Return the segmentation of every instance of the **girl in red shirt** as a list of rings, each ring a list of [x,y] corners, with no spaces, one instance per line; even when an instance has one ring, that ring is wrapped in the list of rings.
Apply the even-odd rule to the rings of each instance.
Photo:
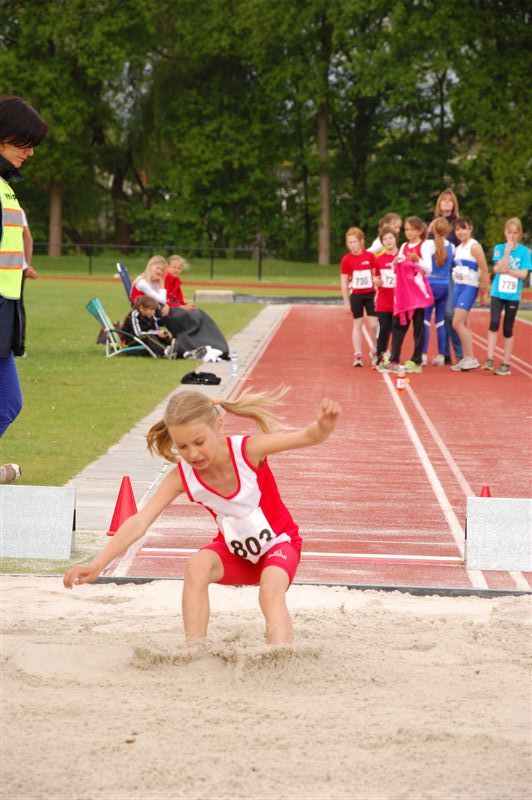
[[[376,304],[376,311],[379,324],[376,351],[376,367],[382,362],[384,355],[387,350],[392,330],[393,314],[393,300],[395,280],[394,259],[398,252],[398,234],[392,227],[385,227],[381,232],[380,239],[386,251],[376,258],[374,284],[377,289]]]
[[[362,352],[362,330],[364,310],[367,316],[369,332],[372,345],[372,361],[375,362],[376,341],[378,322],[374,305],[375,289],[373,282],[373,276],[376,260],[374,254],[364,249],[365,245],[364,232],[360,229],[352,226],[346,233],[345,240],[349,252],[343,256],[340,266],[342,295],[346,312],[352,314],[354,319],[352,333],[352,339],[354,350],[353,367],[363,367]]]

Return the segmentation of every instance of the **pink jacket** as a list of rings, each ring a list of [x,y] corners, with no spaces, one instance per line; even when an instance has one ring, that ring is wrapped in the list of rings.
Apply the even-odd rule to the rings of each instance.
[[[412,318],[414,310],[421,308],[425,308],[434,304],[433,294],[424,271],[413,261],[406,259],[396,263],[395,269],[396,277],[396,283],[394,293],[393,314],[399,316],[400,325],[404,325]]]

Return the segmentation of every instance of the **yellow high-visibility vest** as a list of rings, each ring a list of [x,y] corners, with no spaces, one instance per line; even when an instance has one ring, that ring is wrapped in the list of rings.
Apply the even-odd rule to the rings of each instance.
[[[20,299],[24,260],[23,245],[23,223],[22,210],[11,187],[4,179],[0,177],[0,200],[2,215],[2,235],[0,241],[0,296],[11,299]]]

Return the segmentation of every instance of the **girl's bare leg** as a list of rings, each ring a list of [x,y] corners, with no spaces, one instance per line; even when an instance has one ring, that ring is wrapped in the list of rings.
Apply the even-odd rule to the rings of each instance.
[[[464,358],[473,358],[474,356],[473,350],[472,335],[469,323],[469,312],[464,309],[455,308],[452,325],[457,332],[462,344]]]
[[[286,592],[289,586],[288,574],[282,568],[275,566],[265,568],[261,576],[259,595],[259,603],[265,618],[266,626],[266,639],[268,644],[277,645],[286,645],[293,643],[293,630],[291,618],[286,605]]]
[[[378,331],[378,327],[379,325],[377,317],[370,316],[366,319],[368,320],[369,334],[371,339],[372,347],[376,350],[376,346]]]
[[[183,589],[182,602],[182,611],[185,634],[187,642],[198,639],[206,638],[210,612],[208,588],[210,583],[217,582],[223,578],[224,571],[221,559],[213,550],[201,550],[190,557],[187,565]]]
[[[353,347],[355,353],[362,353],[362,330],[363,318],[361,317],[354,320],[353,324],[352,337]]]

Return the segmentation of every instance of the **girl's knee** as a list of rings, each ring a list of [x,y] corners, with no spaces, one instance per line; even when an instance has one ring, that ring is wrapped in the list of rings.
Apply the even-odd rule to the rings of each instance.
[[[268,605],[274,605],[284,601],[287,589],[289,588],[290,581],[287,573],[282,569],[275,567],[270,567],[267,573],[263,573],[261,580],[259,591],[259,600],[261,607]]]
[[[188,560],[185,572],[185,580],[188,584],[207,585],[212,582],[218,582],[223,576],[223,568],[220,560],[215,552],[208,550],[200,550],[191,556]]]

